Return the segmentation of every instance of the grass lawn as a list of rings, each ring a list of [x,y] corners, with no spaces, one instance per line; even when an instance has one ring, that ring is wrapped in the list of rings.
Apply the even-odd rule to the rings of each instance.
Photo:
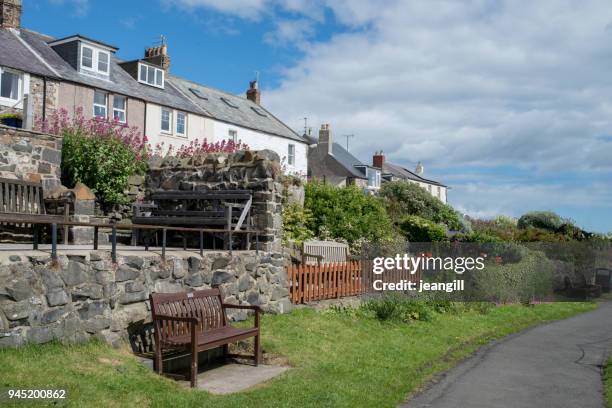
[[[439,315],[432,321],[407,324],[380,322],[373,319],[317,312],[309,309],[298,310],[289,315],[267,316],[262,320],[264,352],[285,356],[294,368],[266,385],[241,393],[225,396],[213,396],[205,392],[180,388],[171,380],[160,377],[146,369],[126,351],[114,350],[103,344],[95,343],[68,346],[57,344],[0,350],[0,387],[31,388],[64,388],[68,390],[67,406],[143,407],[338,407],[394,407],[435,374],[447,369],[482,345],[494,339],[542,322],[563,318],[593,309],[596,305],[588,303],[554,303],[529,307],[514,305],[495,308],[484,314],[473,312]]]

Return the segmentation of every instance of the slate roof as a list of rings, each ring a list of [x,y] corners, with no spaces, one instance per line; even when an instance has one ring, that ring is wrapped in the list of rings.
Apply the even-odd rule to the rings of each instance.
[[[0,28],[0,64],[9,67],[32,73],[76,83],[119,94],[215,119],[224,122],[305,143],[303,138],[264,108],[245,98],[231,94],[168,74],[166,75],[164,90],[140,83],[123,69],[119,64],[124,62],[112,55],[109,81],[78,72],[51,47],[48,42],[58,41],[52,37],[21,28],[20,35]],[[35,51],[56,73],[49,69],[18,39],[17,35]],[[191,87],[198,90],[207,100],[200,99],[190,91]],[[92,42],[104,43],[78,35],[66,37],[67,38],[79,37]]]
[[[355,177],[366,179],[365,175],[354,166],[367,166],[358,159],[350,153],[338,143],[333,143],[332,149],[332,153],[337,162],[341,164],[350,173]]]
[[[244,127],[283,137],[305,143],[304,139],[278,119],[263,107],[243,97],[237,96],[181,78],[170,75],[168,78],[171,83],[176,86],[196,104],[210,116],[218,120],[238,125]],[[194,94],[192,88],[199,96]]]
[[[163,89],[143,84],[137,81],[118,65],[122,61],[111,54],[110,80],[101,79],[78,72],[47,44],[54,38],[24,29],[21,29],[21,36],[64,80],[78,83],[115,93],[121,94],[177,109],[199,114],[203,113],[199,108],[184,97],[174,87],[166,85]]]
[[[16,33],[7,29],[0,29],[0,65],[18,70],[49,77],[56,77],[56,75],[43,64],[19,39]]]
[[[383,165],[382,171],[383,175],[390,174],[401,179],[407,179],[444,187],[446,186],[436,181],[426,179],[399,165],[387,162],[386,161]]]

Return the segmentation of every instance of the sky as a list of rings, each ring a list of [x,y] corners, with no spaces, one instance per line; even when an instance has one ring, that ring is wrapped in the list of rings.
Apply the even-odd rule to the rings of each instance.
[[[420,160],[425,168],[424,176],[449,185],[449,203],[466,214],[484,218],[502,214],[517,216],[531,210],[552,210],[594,232],[612,232],[612,3],[608,0],[539,0],[535,2],[512,0],[174,0],[125,1],[105,0],[24,0],[24,27],[58,37],[79,33],[119,47],[118,57],[128,59],[138,58],[163,35],[167,37],[172,73],[236,94],[244,94],[249,81],[259,76],[263,105],[299,133],[304,132],[304,117],[315,134],[322,123],[330,123],[336,141],[346,144],[345,134],[354,134],[348,150],[367,164],[375,151],[383,150],[387,160],[412,169]]]

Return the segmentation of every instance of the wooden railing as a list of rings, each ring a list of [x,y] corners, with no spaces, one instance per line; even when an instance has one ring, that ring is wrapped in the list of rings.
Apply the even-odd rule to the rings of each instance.
[[[373,285],[375,280],[389,283],[403,281],[419,281],[420,273],[412,274],[404,270],[391,270],[379,275],[373,274],[372,261],[366,260],[362,261],[336,262],[315,265],[302,264],[289,266],[287,270],[288,276],[291,302],[298,304],[321,300],[338,298],[376,292]]]

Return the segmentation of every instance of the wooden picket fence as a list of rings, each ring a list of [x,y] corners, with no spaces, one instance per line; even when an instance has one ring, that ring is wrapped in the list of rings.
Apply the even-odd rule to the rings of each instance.
[[[416,281],[420,280],[420,273],[412,275],[408,271],[398,270],[392,270],[376,276],[372,271],[372,262],[368,260],[362,261],[334,262],[315,265],[302,264],[289,266],[287,270],[290,292],[290,299],[293,303],[297,304],[327,299],[331,299],[349,296],[353,296],[371,292],[375,292],[373,285],[374,280],[381,280],[385,282],[399,282],[403,280]]]

